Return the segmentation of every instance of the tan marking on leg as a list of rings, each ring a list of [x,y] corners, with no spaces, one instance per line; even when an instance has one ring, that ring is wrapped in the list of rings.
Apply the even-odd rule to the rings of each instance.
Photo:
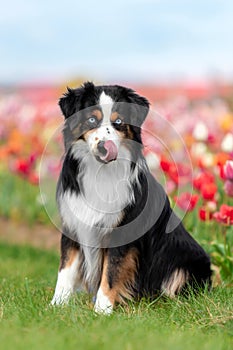
[[[53,298],[51,302],[52,305],[63,304],[67,304],[72,294],[78,289],[83,289],[83,287],[80,264],[82,263],[82,256],[77,248],[73,247],[69,247],[64,258],[61,258],[60,268],[59,269],[57,281],[55,291]]]
[[[73,263],[77,256],[78,254],[79,256],[79,251],[78,251],[75,249],[70,249],[68,253],[69,255],[68,254],[68,259],[65,265],[65,267],[70,267]]]
[[[107,296],[110,302],[114,305],[116,298],[116,291],[112,289],[110,289],[108,281],[108,259],[107,255],[105,255],[103,264],[103,268],[101,282],[100,287],[105,295]]]
[[[121,303],[125,303],[125,299],[129,299],[128,300],[132,299],[133,295],[133,287],[135,282],[135,278],[138,264],[138,258],[137,251],[136,249],[132,249],[126,256],[123,260],[120,270],[118,275],[119,279],[114,287],[117,291],[117,298],[116,300]]]
[[[84,275],[83,267],[84,257],[82,251],[81,251],[75,247],[69,247],[67,252],[65,258],[63,258],[61,257],[59,269],[59,272],[64,269],[71,267],[76,260],[78,260],[77,271],[77,279],[83,286],[83,288],[87,290],[87,286],[83,279]]]
[[[188,273],[181,269],[176,269],[172,274],[169,279],[163,282],[162,285],[162,289],[169,297],[173,297],[178,293],[180,292],[183,286],[184,286],[188,279]]]
[[[73,247],[69,247],[66,253],[65,259],[61,257],[61,259],[59,268],[59,272],[62,269],[66,268],[71,266],[74,261],[79,253],[79,249],[78,251],[77,248]]]
[[[125,303],[125,299],[132,299],[133,295],[133,291],[132,288],[135,282],[135,276],[137,268],[137,262],[138,260],[137,255],[137,251],[133,248],[120,262],[120,266],[117,267],[117,276],[112,288],[109,287],[108,278],[108,261],[106,256],[104,260],[102,279],[100,287],[101,287],[103,292],[108,298],[110,302],[111,302],[114,306],[115,302]]]

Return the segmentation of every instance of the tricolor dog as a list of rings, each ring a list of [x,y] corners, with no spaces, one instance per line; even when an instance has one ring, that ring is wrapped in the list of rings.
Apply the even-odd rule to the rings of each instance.
[[[165,191],[151,174],[142,153],[141,126],[149,112],[149,102],[129,88],[116,85],[112,86],[96,86],[89,81],[79,88],[70,90],[60,99],[59,104],[65,119],[64,135],[65,155],[62,169],[57,187],[57,201],[63,228],[61,240],[61,258],[56,287],[52,305],[67,303],[71,295],[78,290],[83,289],[92,294],[95,300],[94,310],[99,313],[110,314],[117,303],[124,303],[128,300],[144,297],[153,298],[161,292],[171,297],[184,292],[189,288],[197,290],[211,284],[210,258],[186,230],[171,208]]]

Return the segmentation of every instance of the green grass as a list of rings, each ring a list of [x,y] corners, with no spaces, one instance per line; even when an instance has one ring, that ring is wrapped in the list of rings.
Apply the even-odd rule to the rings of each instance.
[[[52,224],[47,214],[41,201],[40,195],[40,191],[39,187],[31,184],[26,180],[9,172],[10,171],[4,171],[0,169],[0,181],[1,185],[0,196],[0,216],[15,220],[13,221],[25,222],[31,225],[37,222],[45,224]],[[53,209],[55,212],[56,208]]]
[[[91,298],[85,294],[76,295],[66,307],[50,307],[49,303],[52,297],[56,281],[57,270],[59,261],[58,252],[44,251],[28,247],[11,246],[4,243],[0,243],[0,349],[7,349],[83,349],[173,349],[208,349],[215,350],[232,348],[233,340],[233,292],[232,288],[233,278],[233,227],[227,228],[213,222],[204,223],[197,220],[197,212],[186,214],[184,221],[187,228],[212,256],[218,264],[220,273],[223,277],[224,285],[214,288],[211,293],[206,292],[196,297],[191,295],[188,299],[179,298],[174,300],[160,298],[151,303],[143,299],[140,303],[131,303],[126,307],[118,307],[110,317],[95,315],[92,309]],[[39,189],[20,178],[11,174],[0,172],[1,189],[0,194],[0,215],[16,220],[26,222],[32,225],[37,222],[50,223],[46,213],[39,200]],[[215,247],[215,242],[222,246]]]
[[[58,254],[29,247],[10,246],[2,243],[0,247],[0,345],[0,349],[57,349],[133,349],[200,349],[223,350],[232,349],[233,339],[233,293],[232,288],[219,286],[210,293],[205,292],[197,297],[191,296],[187,299],[180,298],[173,300],[160,298],[152,303],[144,300],[139,303],[131,303],[126,307],[118,307],[111,316],[96,316],[92,310],[91,298],[84,294],[76,295],[68,306],[55,308],[49,306],[55,284],[58,264]]]

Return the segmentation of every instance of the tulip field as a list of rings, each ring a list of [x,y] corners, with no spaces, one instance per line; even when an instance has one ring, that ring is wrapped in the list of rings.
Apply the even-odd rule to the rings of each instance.
[[[4,269],[10,278],[8,282],[6,273],[0,273],[3,280],[0,297],[0,321],[14,319],[16,332],[20,338],[21,326],[29,348],[38,348],[44,332],[50,339],[45,348],[60,348],[52,337],[53,331],[57,334],[59,340],[61,330],[68,324],[74,332],[76,321],[83,327],[86,343],[78,326],[81,348],[108,348],[113,340],[112,348],[139,349],[138,341],[147,331],[151,334],[145,341],[145,347],[150,348],[154,344],[152,318],[159,330],[157,334],[157,348],[178,349],[191,345],[192,349],[200,349],[200,343],[208,343],[204,349],[230,349],[230,340],[224,344],[224,333],[228,337],[233,336],[232,325],[233,319],[232,300],[233,274],[233,87],[223,91],[219,86],[203,92],[201,88],[194,94],[187,89],[169,90],[165,93],[162,87],[151,88],[138,87],[137,92],[149,98],[151,106],[149,115],[143,126],[142,132],[145,156],[152,173],[164,187],[169,197],[171,205],[186,227],[211,256],[213,275],[214,294],[212,299],[206,295],[201,299],[191,299],[189,306],[187,301],[158,301],[149,308],[145,301],[138,305],[130,304],[126,310],[119,309],[119,315],[111,317],[112,329],[103,316],[96,322],[96,316],[88,315],[90,300],[84,297],[62,310],[48,310],[46,306],[51,298],[55,282],[58,259],[57,251],[41,251],[31,247],[23,247],[19,249],[17,227],[29,227],[32,237],[38,226],[54,232],[59,226],[55,201],[55,187],[62,164],[63,147],[61,134],[63,119],[57,104],[58,99],[65,90],[63,87],[24,87],[0,88],[0,222],[1,226],[0,249],[4,264]],[[16,241],[12,246],[5,242],[3,227],[12,221],[16,227],[14,235]],[[46,320],[43,324],[35,347],[25,328],[34,332],[39,326],[42,318]],[[135,340],[130,343],[130,337],[124,328],[132,315],[133,319],[130,328]],[[9,323],[3,327],[6,337],[2,339],[7,346],[11,333]],[[182,330],[187,330],[189,337],[195,336],[189,343],[188,338],[183,338]],[[164,321],[165,327],[171,327],[169,335],[161,325]],[[68,327],[64,333],[67,338],[72,337]],[[163,340],[166,336],[170,345],[163,347]],[[53,330],[49,324],[53,316],[55,321]],[[20,276],[19,266],[21,265],[24,281]],[[123,335],[118,340],[116,328]],[[110,339],[103,331],[104,327],[108,330]],[[18,282],[19,292],[13,295]],[[40,299],[43,299],[43,310],[40,309]],[[216,332],[216,339],[212,341],[212,333]],[[76,313],[75,306],[80,309],[82,313]],[[135,334],[137,326],[141,337]],[[86,326],[86,319],[91,331]],[[71,341],[72,347],[77,343]],[[16,270],[16,278],[12,271]],[[206,329],[208,342],[205,337]],[[179,333],[178,339],[175,330]]]
[[[202,241],[211,254],[219,277],[224,280],[233,279],[233,253],[230,247],[233,240],[233,116],[231,95],[222,97],[216,94],[212,96],[190,96],[184,93],[151,100],[151,111],[143,126],[143,135],[144,151],[148,164],[156,178],[163,184],[169,196],[172,206],[177,213],[185,222],[192,234]],[[1,181],[0,204],[0,216],[19,223],[23,221],[32,224],[40,223],[52,226],[57,221],[52,218],[56,215],[55,194],[55,186],[61,166],[63,149],[61,132],[63,119],[56,102],[65,89],[52,87],[36,88],[29,88],[24,87],[16,89],[1,90],[0,105],[0,177]],[[45,179],[50,179],[54,192],[46,193]]]

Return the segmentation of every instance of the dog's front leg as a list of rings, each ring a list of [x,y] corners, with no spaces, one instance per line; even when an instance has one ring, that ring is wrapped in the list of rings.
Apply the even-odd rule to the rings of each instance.
[[[111,314],[114,306],[116,302],[120,302],[124,303],[125,299],[132,299],[134,292],[135,277],[137,269],[137,252],[135,248],[124,248],[120,247],[118,248],[112,248],[107,251],[104,257],[103,267],[101,281],[100,286],[97,293],[96,301],[94,307],[95,312],[105,314]]]
[[[80,268],[80,251],[79,244],[73,241],[64,235],[62,235],[61,242],[61,257],[60,264],[55,292],[53,298],[51,302],[52,305],[66,304],[69,300],[71,295],[79,288],[81,284],[79,272]]]

